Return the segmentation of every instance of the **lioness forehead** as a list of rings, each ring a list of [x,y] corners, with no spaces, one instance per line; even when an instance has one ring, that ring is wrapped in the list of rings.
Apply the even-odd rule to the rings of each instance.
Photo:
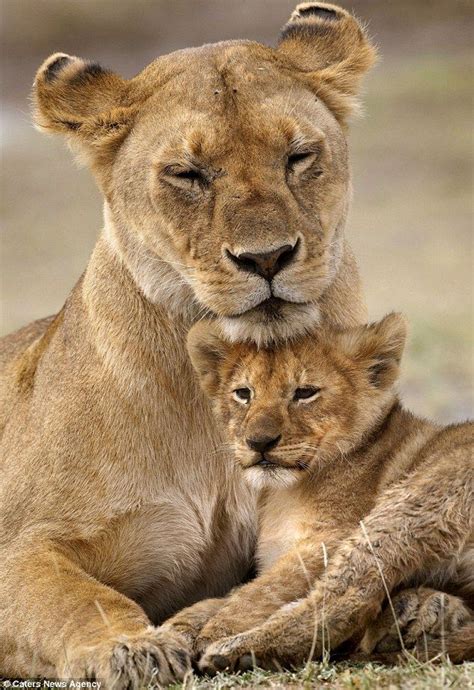
[[[211,90],[218,90],[221,94],[230,95],[240,88],[243,92],[257,88],[270,89],[269,74],[273,77],[290,78],[291,73],[287,61],[270,48],[250,41],[228,41],[195,48],[182,49],[158,58],[143,70],[133,81],[146,92],[151,93],[155,90],[159,90],[170,84],[175,92],[180,91],[182,86],[193,87],[187,96],[206,102]]]
[[[181,50],[157,59],[134,79],[134,88],[142,92],[144,113],[156,113],[172,116],[175,129],[179,127],[179,118],[188,125],[198,121],[200,113],[205,116],[212,114],[212,129],[218,131],[220,122],[227,128],[230,122],[234,128],[256,118],[260,121],[261,127],[254,128],[248,134],[254,136],[263,135],[268,128],[275,124],[275,118],[285,118],[290,121],[296,119],[314,121],[316,112],[318,127],[339,129],[328,111],[298,76],[298,71],[273,49],[250,41],[228,41],[196,48]],[[209,129],[209,121],[202,121],[202,129]]]

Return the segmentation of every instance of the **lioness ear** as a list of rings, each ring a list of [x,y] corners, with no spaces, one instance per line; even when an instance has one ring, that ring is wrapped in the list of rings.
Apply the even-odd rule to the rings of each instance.
[[[87,154],[97,157],[110,155],[128,132],[133,121],[134,109],[127,101],[127,82],[119,76],[95,63],[91,63],[62,53],[56,53],[48,58],[38,70],[34,84],[33,95],[35,107],[34,116],[36,127],[47,132],[58,132],[66,134],[71,143]]]
[[[339,121],[344,122],[349,114],[359,106],[356,97],[362,76],[375,63],[376,51],[359,22],[345,10],[335,5],[318,2],[307,2],[298,5],[282,30],[279,40],[278,48],[301,72],[305,73],[311,87],[328,106]]]
[[[407,321],[400,313],[391,313],[378,322],[342,333],[343,346],[346,352],[358,363],[362,364],[367,370],[370,383],[377,388],[387,388],[393,384],[397,378],[399,371],[399,367],[405,344],[407,333]]]
[[[224,361],[232,346],[223,339],[216,325],[211,321],[202,320],[192,327],[188,333],[187,342],[187,348],[193,366],[200,380],[201,386],[205,392],[211,395],[217,391],[220,379],[220,370],[222,362]]]

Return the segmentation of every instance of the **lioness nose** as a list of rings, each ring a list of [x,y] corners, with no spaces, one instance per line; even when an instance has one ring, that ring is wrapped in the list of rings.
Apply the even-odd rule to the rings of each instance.
[[[269,451],[276,447],[281,439],[281,435],[274,437],[270,437],[266,436],[258,438],[247,438],[246,442],[249,448],[257,452],[264,453]]]
[[[261,253],[246,252],[236,255],[228,252],[229,258],[235,263],[238,268],[247,272],[257,274],[270,281],[279,271],[292,262],[296,254],[298,242],[293,246],[286,244],[272,251]]]

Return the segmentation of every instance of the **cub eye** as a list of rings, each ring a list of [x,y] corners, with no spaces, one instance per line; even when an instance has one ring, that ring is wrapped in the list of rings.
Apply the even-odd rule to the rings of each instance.
[[[320,388],[311,386],[301,387],[296,389],[294,393],[293,400],[296,401],[300,401],[306,403],[310,402],[317,398],[321,390]]]
[[[242,404],[249,404],[252,394],[250,389],[246,387],[242,387],[234,390],[233,393],[233,398],[238,402]]]

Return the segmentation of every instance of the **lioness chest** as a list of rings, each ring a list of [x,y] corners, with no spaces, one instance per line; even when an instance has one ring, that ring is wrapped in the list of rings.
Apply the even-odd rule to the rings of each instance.
[[[244,578],[249,568],[253,546],[254,526],[252,516],[252,497],[244,492],[240,494],[240,506],[233,503],[238,496],[191,494],[171,489],[154,503],[147,504],[116,517],[108,523],[104,531],[88,542],[72,543],[72,548],[86,570],[103,582],[138,602],[153,622],[159,623],[177,610],[204,597],[223,595]]]
[[[252,493],[236,475],[232,461],[221,452],[223,441],[209,408],[196,384],[181,340],[175,335],[164,340],[164,324],[156,323],[156,331],[163,339],[155,347],[161,357],[134,359],[122,338],[105,352],[106,336],[94,347],[89,346],[87,338],[67,341],[68,350],[64,352],[64,335],[58,330],[57,340],[50,345],[36,371],[34,391],[17,398],[3,441],[3,474],[0,492],[10,497],[8,511],[0,511],[9,540],[26,530],[34,518],[38,533],[60,535],[61,546],[90,575],[137,601],[155,623],[182,607],[203,597],[223,594],[243,580],[252,560],[256,527],[256,510]],[[60,390],[50,372],[57,359],[67,358],[70,367],[62,374]],[[23,485],[32,487],[33,507],[16,489],[21,478]],[[28,436],[22,432],[25,418],[29,419]],[[86,357],[75,350],[80,346],[86,349]]]
[[[114,483],[111,495],[113,513],[105,527],[84,545],[83,568],[97,578],[138,602],[154,623],[159,623],[179,609],[205,597],[223,595],[244,579],[252,559],[256,528],[256,511],[253,493],[236,473],[232,461],[221,452],[213,423],[208,425],[207,411],[195,401],[193,414],[178,413],[170,404],[159,409],[162,429],[177,430],[174,439],[168,434],[146,440],[147,428],[136,428],[134,442],[129,430],[127,448],[136,450],[130,461],[130,465],[137,455],[147,470],[140,479],[126,470],[120,483]]]

